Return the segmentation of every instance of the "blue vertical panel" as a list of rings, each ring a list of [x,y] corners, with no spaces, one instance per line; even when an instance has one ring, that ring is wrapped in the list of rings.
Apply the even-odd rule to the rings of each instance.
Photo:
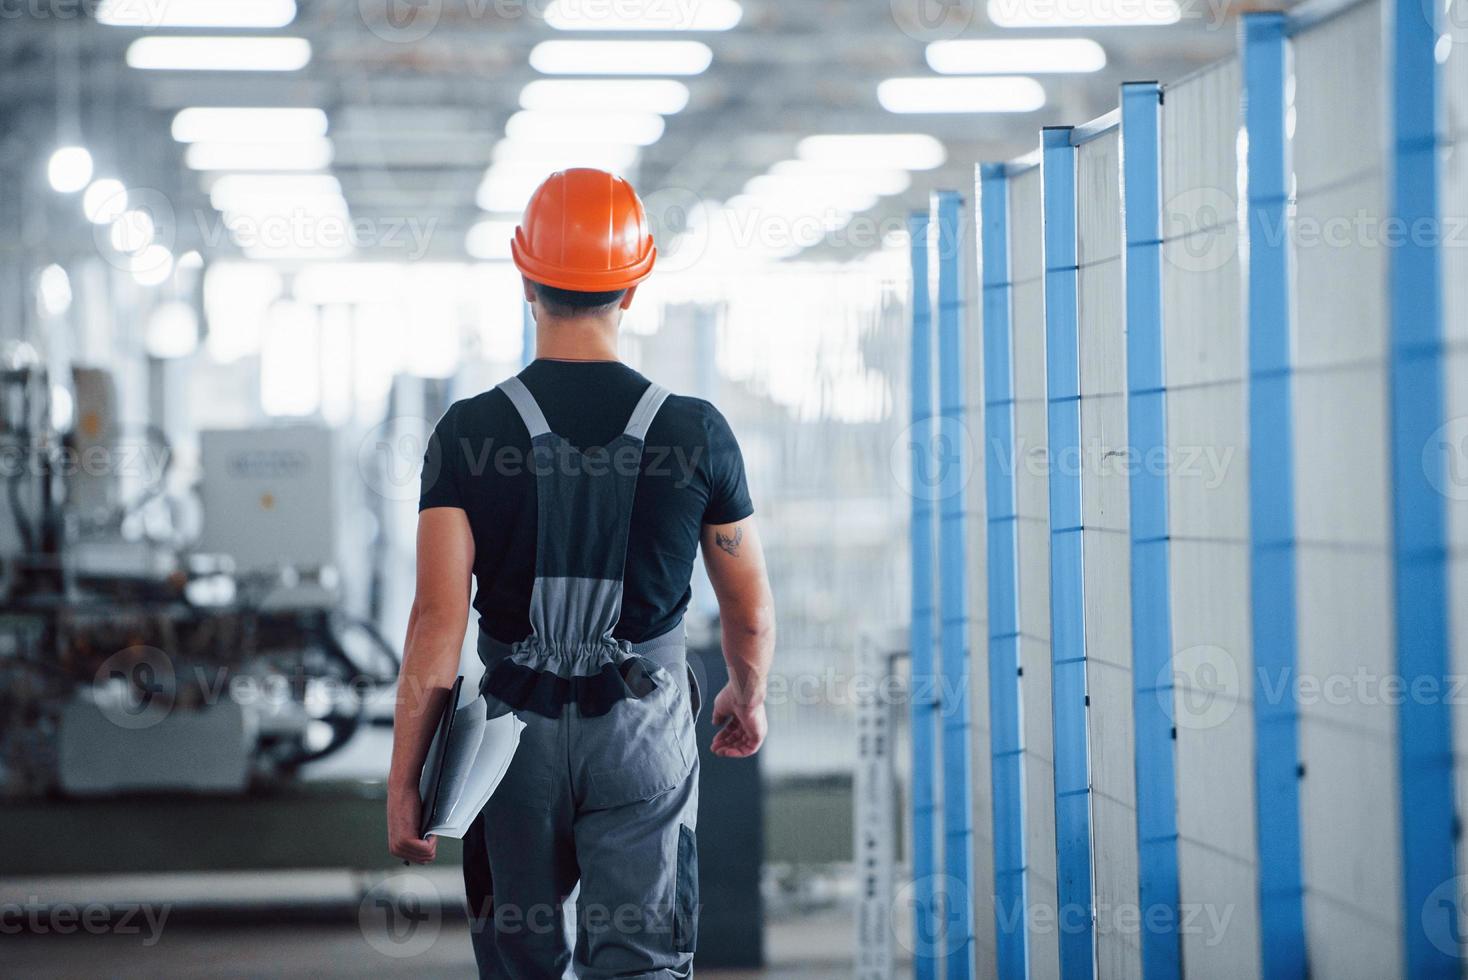
[[[912,754],[912,863],[914,880],[915,980],[937,980],[937,953],[942,927],[936,884],[936,793],[934,784],[937,730],[936,677],[934,667],[935,576],[934,571],[933,433],[934,423],[932,374],[933,334],[928,251],[929,219],[927,212],[914,212],[909,219],[912,274],[911,421],[909,449],[912,455],[911,510],[911,616],[910,635]]]
[[[1427,473],[1427,465],[1444,466],[1443,453],[1423,453],[1444,418],[1444,362],[1440,236],[1416,231],[1440,226],[1439,185],[1441,86],[1435,51],[1440,4],[1403,0],[1387,4],[1391,61],[1389,85],[1390,215],[1401,227],[1415,230],[1394,244],[1389,259],[1391,473],[1396,650],[1399,674],[1410,688],[1431,682],[1435,691],[1449,691],[1449,660],[1445,501],[1433,486],[1445,486],[1441,473]],[[1459,958],[1433,942],[1423,926],[1443,911],[1426,907],[1435,890],[1454,877],[1455,852],[1451,710],[1449,697],[1403,697],[1398,719],[1406,976],[1421,977],[1459,976]],[[1457,893],[1449,884],[1444,901],[1455,902]]]
[[[1172,710],[1172,637],[1169,583],[1167,484],[1166,470],[1143,463],[1166,452],[1165,382],[1162,333],[1160,122],[1161,88],[1151,82],[1122,85],[1123,189],[1128,428],[1133,465],[1129,482],[1136,789],[1143,974],[1145,980],[1175,980],[1181,973],[1175,760]]]
[[[1296,667],[1296,605],[1291,388],[1290,243],[1275,231],[1285,226],[1288,192],[1285,89],[1287,69],[1286,18],[1277,14],[1248,15],[1243,23],[1244,97],[1247,138],[1249,426],[1250,458],[1249,468],[1250,558],[1256,754],[1256,818],[1258,843],[1262,973],[1267,978],[1302,978],[1307,975],[1302,896],[1299,790],[1298,710],[1293,684],[1282,694],[1269,687],[1282,677],[1293,678]]]
[[[962,198],[957,192],[943,191],[934,195],[937,229],[938,437],[942,468],[939,472],[939,604],[942,694],[941,698],[943,849],[947,903],[944,918],[945,975],[950,980],[969,980],[973,975],[974,935],[971,893],[973,841],[970,742],[967,585],[966,576],[967,551],[964,506],[965,460],[963,322],[960,257]]]
[[[1018,570],[1011,295],[1009,252],[1008,183],[1001,165],[985,165],[981,170],[980,189],[985,445],[988,569],[989,648],[988,652],[994,870],[998,975],[1003,980],[1024,980],[1029,974],[1026,935],[1026,848],[1024,834],[1023,736],[1020,716]]]
[[[1043,135],[1042,159],[1047,408],[1050,466],[1049,499],[1051,576],[1052,673],[1057,859],[1057,914],[1061,976],[1068,979],[1094,975],[1094,938],[1091,878],[1091,831],[1084,628],[1079,367],[1077,289],[1075,154],[1070,128],[1047,128]]]

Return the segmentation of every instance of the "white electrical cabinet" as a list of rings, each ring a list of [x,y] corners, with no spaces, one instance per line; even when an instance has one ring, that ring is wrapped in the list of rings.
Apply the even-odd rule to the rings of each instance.
[[[267,572],[286,567],[317,569],[335,564],[337,553],[337,463],[332,432],[322,426],[285,427],[206,431],[201,434],[202,495],[204,514],[200,550],[232,556],[238,573]]]

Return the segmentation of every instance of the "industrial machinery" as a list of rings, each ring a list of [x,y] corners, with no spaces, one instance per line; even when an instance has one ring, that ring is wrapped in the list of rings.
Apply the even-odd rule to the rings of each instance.
[[[303,764],[335,752],[366,723],[373,694],[396,681],[397,655],[369,623],[345,614],[337,595],[333,437],[325,427],[293,426],[202,433],[200,441],[201,478],[195,487],[172,487],[173,449],[158,430],[129,433],[118,421],[116,389],[107,371],[78,368],[66,385],[53,385],[44,360],[25,344],[0,352],[0,577],[0,794],[11,799],[147,792],[234,794],[289,782]]]

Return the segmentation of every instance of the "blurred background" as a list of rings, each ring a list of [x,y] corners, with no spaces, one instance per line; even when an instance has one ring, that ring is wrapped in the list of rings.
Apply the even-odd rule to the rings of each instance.
[[[532,352],[508,239],[529,192],[551,170],[575,164],[613,169],[635,182],[655,222],[661,261],[624,325],[625,360],[676,391],[713,399],[741,439],[769,556],[781,627],[770,741],[756,762],[707,766],[702,973],[717,976],[851,976],[856,941],[853,791],[858,742],[853,676],[902,645],[907,618],[909,215],[945,187],[972,201],[975,163],[1032,151],[1040,125],[1087,120],[1112,108],[1122,80],[1182,77],[1234,49],[1233,11],[1166,0],[1113,4],[937,0],[11,0],[0,2],[0,742],[0,975],[48,976],[472,974],[455,848],[445,841],[437,867],[404,871],[386,855],[382,813],[395,677],[412,589],[418,476],[426,433],[447,406],[516,372]],[[710,591],[699,581],[688,621],[700,670],[720,671]]]

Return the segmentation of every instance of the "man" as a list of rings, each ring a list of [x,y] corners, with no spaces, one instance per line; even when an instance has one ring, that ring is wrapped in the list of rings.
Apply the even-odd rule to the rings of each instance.
[[[738,446],[723,417],[706,401],[670,395],[617,360],[617,326],[656,257],[642,204],[628,182],[598,170],[575,169],[553,174],[534,192],[511,246],[536,323],[536,361],[496,389],[454,404],[439,423],[425,463],[419,520],[417,585],[400,680],[388,794],[389,848],[395,856],[422,864],[434,860],[436,841],[419,838],[418,778],[434,724],[421,692],[450,687],[456,675],[474,575],[485,692],[493,714],[511,709],[527,726],[506,776],[465,840],[465,877],[480,976],[532,980],[560,979],[571,966],[580,979],[690,977],[697,915],[696,819],[698,760],[692,732],[699,694],[687,668],[682,623],[695,554],[700,545],[718,603],[730,683],[713,700],[714,753],[740,758],[757,752],[766,734],[764,695],[775,641],[772,600]],[[568,948],[563,902],[579,883],[575,949]]]

